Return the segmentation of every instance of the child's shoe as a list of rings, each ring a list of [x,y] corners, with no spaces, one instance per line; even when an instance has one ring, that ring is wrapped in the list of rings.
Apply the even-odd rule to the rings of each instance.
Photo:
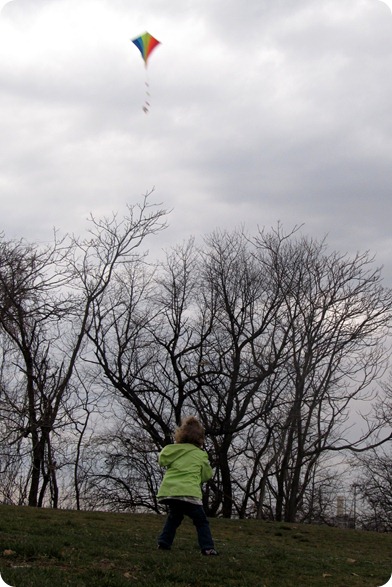
[[[218,552],[213,548],[209,549],[204,549],[200,552],[204,555],[207,556],[217,556],[218,554]]]

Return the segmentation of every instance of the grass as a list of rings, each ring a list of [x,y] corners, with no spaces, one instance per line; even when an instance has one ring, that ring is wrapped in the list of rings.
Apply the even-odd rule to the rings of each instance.
[[[4,582],[13,587],[194,587],[381,587],[387,583],[392,573],[392,535],[317,526],[262,522],[254,520],[211,520],[212,531],[220,557],[203,557],[198,551],[195,529],[187,519],[178,531],[172,551],[168,552],[156,550],[156,537],[163,525],[163,517],[155,515],[118,514],[37,509],[24,507],[0,506],[0,573]]]

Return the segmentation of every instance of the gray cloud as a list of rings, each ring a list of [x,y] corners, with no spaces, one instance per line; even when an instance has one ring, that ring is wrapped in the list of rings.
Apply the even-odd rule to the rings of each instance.
[[[392,126],[391,107],[392,16],[380,0],[274,0],[253,0],[241,6],[237,1],[177,0],[112,1],[66,0],[13,0],[5,9],[30,5],[31,9],[0,22],[0,199],[4,229],[11,235],[46,240],[54,225],[62,230],[83,230],[88,212],[105,213],[131,202],[156,185],[155,199],[174,209],[166,232],[155,246],[165,246],[193,234],[198,236],[218,226],[233,227],[244,222],[252,232],[259,225],[273,226],[279,220],[288,227],[304,223],[304,231],[317,236],[329,235],[330,246],[349,251],[371,249],[384,264],[387,280],[392,281],[390,219],[391,213]],[[148,116],[143,115],[145,72],[140,56],[129,40],[146,29],[163,42],[151,58],[147,73],[151,91],[151,110]]]

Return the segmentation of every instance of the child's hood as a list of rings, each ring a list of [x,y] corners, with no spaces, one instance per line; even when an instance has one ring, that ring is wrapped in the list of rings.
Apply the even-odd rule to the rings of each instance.
[[[195,451],[202,452],[200,448],[192,444],[184,443],[177,444],[173,444],[165,446],[162,450],[159,456],[159,465],[166,467],[172,464],[176,460],[189,454]]]

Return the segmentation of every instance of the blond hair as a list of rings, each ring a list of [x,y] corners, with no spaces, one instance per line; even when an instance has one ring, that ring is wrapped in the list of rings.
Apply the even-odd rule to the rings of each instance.
[[[188,443],[193,444],[200,448],[203,446],[205,438],[205,432],[203,427],[196,417],[192,416],[189,416],[182,419],[181,424],[176,430],[174,438],[176,443]]]

